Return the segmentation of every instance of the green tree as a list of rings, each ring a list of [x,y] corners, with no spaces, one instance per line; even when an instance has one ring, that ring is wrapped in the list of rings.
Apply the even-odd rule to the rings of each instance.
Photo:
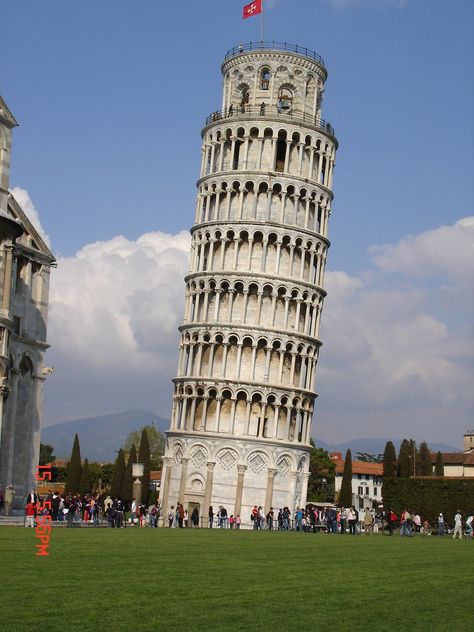
[[[408,440],[404,439],[401,444],[399,452],[398,465],[397,471],[398,477],[403,478],[409,478],[411,470],[410,465],[410,444]]]
[[[84,461],[82,469],[79,490],[81,496],[89,495],[91,491],[91,478],[89,468],[89,463],[87,457]]]
[[[430,451],[426,442],[421,442],[419,450],[419,456],[417,468],[417,475],[422,476],[432,476],[433,472],[433,468],[431,460],[431,455]]]
[[[67,466],[66,475],[65,494],[76,494],[79,492],[82,470],[79,439],[77,433],[75,436],[70,459]]]
[[[419,453],[417,449],[417,445],[415,440],[410,439],[409,443],[410,451],[409,449],[410,469],[410,476],[416,476],[419,472]]]
[[[137,462],[137,456],[136,449],[134,444],[132,444],[129,456],[122,483],[121,500],[125,503],[131,503],[133,496],[133,485],[132,468],[132,464]]]
[[[147,430],[148,439],[150,448],[150,465],[151,469],[161,469],[162,461],[162,457],[164,453],[165,443],[165,436],[153,425],[148,425],[130,433],[126,438],[122,446],[126,459],[129,455],[132,444],[135,445],[136,450],[138,451],[140,445],[143,429]]]
[[[383,455],[381,454],[374,454],[363,452],[356,452],[356,460],[363,462],[372,463],[379,463],[383,461]]]
[[[351,450],[347,449],[344,465],[343,475],[339,497],[339,505],[342,507],[351,507],[353,503],[352,498],[352,459]]]
[[[308,482],[308,489],[307,498],[312,501],[329,502],[334,502],[335,490],[335,464],[327,452],[321,448],[316,447],[313,439],[310,439],[311,446],[310,461],[309,469],[310,475]]]
[[[439,450],[436,455],[435,474],[435,476],[440,477],[444,477],[444,465],[443,456],[442,454]]]
[[[54,454],[54,447],[48,444],[40,443],[39,461],[39,465],[46,465],[51,463],[55,461],[56,457]]]
[[[142,496],[141,501],[146,503],[147,501],[150,489],[150,472],[151,468],[150,445],[148,437],[148,431],[145,426],[142,430],[138,455],[138,462],[144,464],[144,473],[142,479]]]
[[[112,498],[117,498],[121,497],[122,490],[122,486],[126,469],[126,465],[124,453],[122,447],[119,451],[116,461],[115,467],[111,484],[111,489],[110,491]]]
[[[389,441],[386,444],[383,457],[383,478],[394,478],[397,474],[397,460],[395,448],[393,442]]]

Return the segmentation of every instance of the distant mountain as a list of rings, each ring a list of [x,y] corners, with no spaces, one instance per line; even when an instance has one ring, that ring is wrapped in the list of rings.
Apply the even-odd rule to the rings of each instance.
[[[387,441],[392,441],[398,454],[399,447],[401,443],[401,439],[373,438],[365,438],[355,439],[336,444],[331,444],[321,441],[316,438],[315,443],[317,447],[321,447],[329,452],[342,452],[344,458],[346,450],[350,448],[354,460],[357,452],[373,454],[383,454]],[[442,452],[454,452],[461,451],[461,448],[446,444],[438,443],[432,443],[428,441],[428,447],[433,452],[441,451]]]
[[[121,446],[130,432],[137,430],[146,425],[151,425],[153,421],[159,431],[164,432],[169,429],[169,420],[164,419],[149,411],[143,410],[132,410],[119,413],[70,421],[61,423],[43,428],[41,442],[52,445],[54,449],[54,453],[58,459],[69,459],[75,434],[79,435],[81,454],[82,459],[87,458],[91,461],[105,462],[114,461]]]
[[[65,422],[46,427],[42,431],[42,443],[53,445],[55,455],[60,459],[69,459],[75,434],[79,435],[82,459],[87,458],[91,461],[106,462],[115,460],[117,452],[130,432],[137,430],[146,425],[151,425],[154,421],[158,430],[164,433],[169,427],[169,421],[149,411],[143,410],[133,410],[123,412]],[[316,446],[323,448],[329,452],[343,452],[343,457],[347,449],[351,449],[354,459],[356,452],[365,452],[371,454],[383,453],[386,443],[390,439],[380,438],[361,438],[335,444],[331,444],[315,439]],[[453,452],[461,450],[450,445],[435,443],[427,443],[432,451]],[[401,439],[391,439],[398,453]]]

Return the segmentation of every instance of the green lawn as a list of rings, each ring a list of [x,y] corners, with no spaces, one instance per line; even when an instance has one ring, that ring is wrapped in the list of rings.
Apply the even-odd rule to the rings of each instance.
[[[295,533],[158,529],[52,529],[49,557],[35,557],[34,531],[16,527],[1,527],[0,532],[0,558],[2,565],[2,588],[0,592],[0,628],[1,632],[95,630],[183,631],[236,630],[362,630],[392,631],[396,629],[461,631],[473,629],[471,606],[473,596],[474,542],[454,541],[449,537],[406,538],[382,536],[334,536]]]

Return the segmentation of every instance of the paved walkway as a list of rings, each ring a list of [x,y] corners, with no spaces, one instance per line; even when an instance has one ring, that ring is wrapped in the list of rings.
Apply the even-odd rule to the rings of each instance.
[[[24,526],[24,517],[23,513],[20,515],[14,515],[10,516],[0,515],[0,526]]]

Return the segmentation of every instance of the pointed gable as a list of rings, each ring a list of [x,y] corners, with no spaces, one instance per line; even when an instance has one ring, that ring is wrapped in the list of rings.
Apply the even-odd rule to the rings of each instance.
[[[0,118],[2,122],[11,128],[18,126],[18,124],[5,102],[3,98],[0,95]]]
[[[8,200],[8,212],[11,217],[19,222],[24,229],[24,233],[17,243],[39,253],[48,259],[52,263],[56,262],[53,254],[38,231],[30,220],[17,201],[14,196],[10,193]]]

